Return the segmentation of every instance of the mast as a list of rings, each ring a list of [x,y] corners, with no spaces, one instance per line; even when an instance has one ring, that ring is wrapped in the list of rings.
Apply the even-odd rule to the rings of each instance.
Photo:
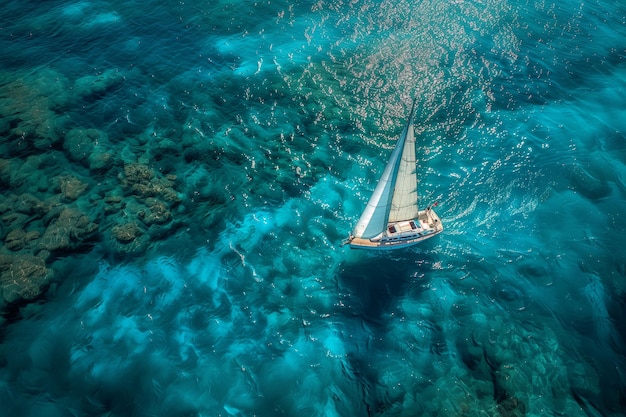
[[[415,144],[415,134],[413,124],[414,101],[407,127],[404,133],[405,139],[402,154],[396,174],[396,178],[390,212],[388,218],[388,223],[398,222],[400,221],[414,219],[418,217],[418,205]]]
[[[411,175],[415,178],[415,141],[413,129],[413,120],[416,101],[414,99],[408,121],[403,131],[378,182],[376,187],[352,233],[353,237],[366,238],[372,238],[377,236],[385,230],[389,221],[391,211],[395,222],[397,216],[415,211],[415,215],[401,220],[411,219],[417,217],[416,179],[412,182],[407,178]],[[396,185],[399,171],[401,177],[398,190],[396,192]],[[409,198],[414,198],[413,207],[408,202]],[[400,196],[400,192],[408,195]],[[394,197],[397,193],[399,197]]]

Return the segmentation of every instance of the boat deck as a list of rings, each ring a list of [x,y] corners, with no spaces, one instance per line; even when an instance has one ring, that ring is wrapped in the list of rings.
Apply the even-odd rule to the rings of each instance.
[[[406,247],[414,245],[434,236],[443,231],[443,227],[439,218],[433,210],[429,208],[419,212],[417,219],[405,221],[389,224],[387,230],[375,238],[368,239],[353,237],[347,242],[351,248],[362,249],[375,249],[386,250]]]

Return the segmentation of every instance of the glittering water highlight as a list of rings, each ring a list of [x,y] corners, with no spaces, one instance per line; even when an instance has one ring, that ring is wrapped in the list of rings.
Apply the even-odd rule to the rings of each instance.
[[[626,186],[625,102],[626,8],[618,1],[519,2],[371,1],[357,2],[125,2],[97,1],[8,2],[0,12],[0,201],[2,325],[0,333],[0,416],[253,415],[619,416],[626,407],[624,372],[625,257],[622,250],[626,223],[622,211]],[[382,254],[352,252],[339,244],[355,223],[399,133],[413,97],[418,97],[417,130],[421,205],[437,201],[446,232],[412,249]]]

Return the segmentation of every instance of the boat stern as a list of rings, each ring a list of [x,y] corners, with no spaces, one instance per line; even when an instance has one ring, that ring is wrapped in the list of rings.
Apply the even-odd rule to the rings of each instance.
[[[435,231],[435,233],[440,233],[443,229],[443,225],[439,217],[432,208],[431,205],[424,210],[420,211],[418,215],[418,219],[422,225]]]

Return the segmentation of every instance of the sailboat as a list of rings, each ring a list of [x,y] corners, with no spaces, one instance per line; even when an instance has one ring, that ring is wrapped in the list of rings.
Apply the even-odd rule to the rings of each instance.
[[[436,235],[443,231],[442,222],[433,209],[438,203],[431,204],[425,209],[419,211],[418,204],[415,141],[415,135],[413,123],[415,107],[414,99],[408,121],[394,149],[377,185],[351,234],[345,242],[352,248],[359,249],[367,249],[388,250],[408,247],[419,243]]]

